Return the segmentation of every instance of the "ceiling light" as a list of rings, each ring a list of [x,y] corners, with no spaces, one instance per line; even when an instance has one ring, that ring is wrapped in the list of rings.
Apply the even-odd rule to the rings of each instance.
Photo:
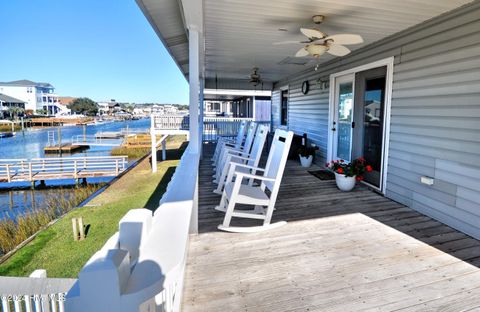
[[[313,57],[318,57],[325,53],[327,51],[327,47],[325,45],[319,44],[311,44],[307,46],[306,49],[310,55],[315,56]]]

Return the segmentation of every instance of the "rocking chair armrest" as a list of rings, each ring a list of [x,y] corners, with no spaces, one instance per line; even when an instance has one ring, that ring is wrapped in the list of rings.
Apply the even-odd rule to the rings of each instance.
[[[242,167],[250,169],[257,171],[261,171],[263,172],[266,170],[263,168],[257,167],[244,164],[232,163],[232,168],[233,166],[236,167]]]
[[[251,158],[238,155],[229,154],[228,157],[228,161],[239,160],[243,160],[247,161],[251,160]]]
[[[240,180],[244,178],[254,179],[258,180],[269,181],[273,182],[276,180],[273,178],[271,178],[263,176],[251,174],[247,173],[235,172],[235,175],[237,175],[237,178]]]

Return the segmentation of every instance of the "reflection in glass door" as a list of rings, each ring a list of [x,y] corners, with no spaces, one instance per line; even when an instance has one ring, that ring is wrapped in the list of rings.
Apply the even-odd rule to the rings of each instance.
[[[383,138],[384,120],[385,98],[386,76],[386,67],[380,67],[356,73],[355,80],[355,86],[356,90],[355,99],[355,104],[356,112],[354,118],[354,123],[359,126],[354,127],[354,135],[352,153],[354,158],[363,156],[372,167],[374,171],[364,174],[365,181],[380,189],[383,158]]]
[[[335,127],[331,130],[336,130],[334,137],[335,146],[334,151],[334,159],[342,159],[348,162],[351,161],[352,149],[352,124],[354,116],[353,97],[354,92],[353,87],[353,75],[342,76],[336,79],[336,100],[335,98],[336,106],[336,114],[334,122]]]

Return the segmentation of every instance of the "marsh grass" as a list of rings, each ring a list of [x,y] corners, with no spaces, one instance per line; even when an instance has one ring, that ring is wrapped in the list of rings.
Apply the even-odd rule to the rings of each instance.
[[[12,130],[12,128],[10,124],[1,124],[0,127],[0,132],[11,132]],[[18,131],[21,130],[21,126],[19,125],[15,125],[14,127],[14,131]]]
[[[12,250],[32,235],[52,221],[68,212],[76,207],[102,186],[100,185],[88,185],[74,190],[70,189],[60,189],[47,195],[43,203],[44,208],[32,210],[27,213],[16,218],[7,218],[0,221],[0,253],[4,254]]]
[[[125,155],[129,157],[130,158],[140,158],[151,152],[151,148],[147,147],[130,148],[124,147],[118,147],[112,149],[111,154],[113,156],[120,156]]]

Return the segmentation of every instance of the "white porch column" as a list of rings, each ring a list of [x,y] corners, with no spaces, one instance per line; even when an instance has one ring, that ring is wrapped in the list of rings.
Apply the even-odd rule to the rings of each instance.
[[[200,75],[199,60],[199,32],[197,28],[192,25],[189,29],[189,108],[190,118],[189,122],[190,141],[191,147],[190,152],[198,154],[200,151],[201,137],[199,131],[199,79]]]
[[[204,119],[204,78],[200,79],[200,94],[199,98],[200,106],[199,104],[200,109],[199,128],[199,133],[200,137],[199,148],[200,155],[202,155],[203,139]]]

